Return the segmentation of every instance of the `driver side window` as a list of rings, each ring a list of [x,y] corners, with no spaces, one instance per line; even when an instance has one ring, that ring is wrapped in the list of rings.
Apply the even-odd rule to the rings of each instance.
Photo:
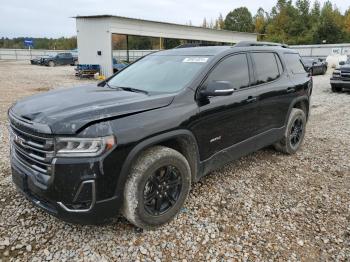
[[[236,90],[248,87],[250,82],[249,79],[249,71],[247,58],[246,54],[237,54],[224,59],[215,67],[208,77],[204,86],[207,86],[211,82],[229,82],[232,88],[236,89]]]

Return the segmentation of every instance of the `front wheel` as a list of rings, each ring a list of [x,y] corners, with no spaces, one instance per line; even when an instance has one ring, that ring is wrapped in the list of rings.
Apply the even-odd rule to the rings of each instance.
[[[293,154],[297,152],[301,146],[305,135],[306,121],[306,116],[304,111],[300,109],[293,108],[290,114],[287,126],[285,132],[284,137],[278,142],[274,144],[275,149],[286,154]]]
[[[50,66],[48,67],[54,67],[55,66],[55,62],[53,61],[49,61],[48,65]]]
[[[191,182],[191,173],[189,165],[185,157],[177,151],[163,146],[156,146],[145,151],[140,155],[132,166],[130,175],[126,183],[124,193],[124,203],[122,211],[123,215],[132,223],[138,227],[148,229],[155,228],[172,220],[182,207],[190,190]]]

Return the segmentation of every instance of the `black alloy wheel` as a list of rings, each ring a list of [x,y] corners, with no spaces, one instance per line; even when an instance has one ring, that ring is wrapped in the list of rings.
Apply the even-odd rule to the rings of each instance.
[[[122,211],[123,215],[132,223],[140,228],[149,229],[155,228],[169,222],[179,213],[185,202],[191,187],[191,168],[186,158],[179,152],[171,148],[157,145],[143,151],[134,161],[131,167],[130,173],[125,185],[124,194],[124,201]]]
[[[285,130],[284,136],[278,141],[274,145],[275,149],[280,152],[291,155],[297,152],[300,148],[302,144],[305,135],[307,119],[304,111],[298,108],[293,108],[290,114],[287,126]]]
[[[169,165],[160,168],[153,173],[148,179],[145,185],[143,193],[145,210],[151,215],[156,216],[162,215],[172,208],[177,201],[180,195],[182,187],[182,181],[181,177],[180,172],[176,167]]]
[[[303,120],[300,118],[296,118],[294,122],[291,129],[290,136],[290,143],[293,148],[294,148],[298,147],[299,143],[300,143],[303,132]]]

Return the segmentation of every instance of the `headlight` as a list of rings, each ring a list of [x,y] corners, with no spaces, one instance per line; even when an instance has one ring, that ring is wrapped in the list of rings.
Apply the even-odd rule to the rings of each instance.
[[[334,74],[340,75],[341,73],[341,71],[339,70],[334,70],[333,73]]]
[[[55,146],[56,156],[61,157],[91,157],[100,155],[109,150],[113,147],[116,143],[114,136],[107,136],[109,137],[93,138],[57,138]]]

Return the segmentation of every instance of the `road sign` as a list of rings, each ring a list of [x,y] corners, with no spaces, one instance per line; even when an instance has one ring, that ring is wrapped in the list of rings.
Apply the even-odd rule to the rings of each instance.
[[[34,43],[32,39],[25,39],[24,41],[24,45],[27,47],[33,47],[34,45]]]

